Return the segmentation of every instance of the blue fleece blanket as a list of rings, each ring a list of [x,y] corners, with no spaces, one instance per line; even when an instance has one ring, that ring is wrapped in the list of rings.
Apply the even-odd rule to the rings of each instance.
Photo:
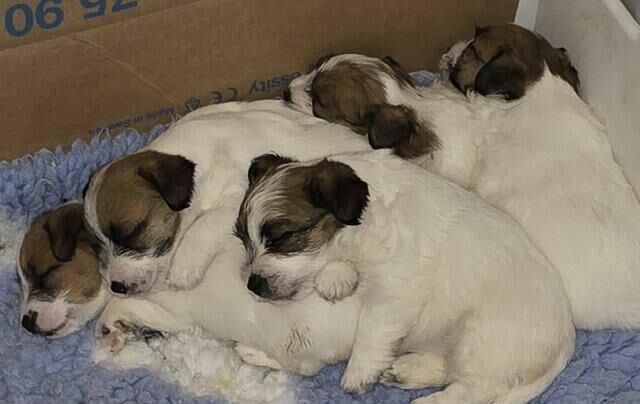
[[[21,233],[34,217],[66,201],[78,198],[91,173],[102,164],[131,153],[147,144],[166,128],[159,126],[146,134],[130,131],[113,138],[107,135],[98,136],[88,144],[78,140],[69,150],[42,151],[10,163],[0,163],[0,230],[0,253],[5,258],[0,260],[0,388],[0,402],[123,402],[127,401],[156,402],[226,402],[224,397],[194,396],[145,367],[121,371],[107,368],[95,363],[93,356],[96,344],[92,334],[93,322],[77,333],[60,340],[49,341],[30,335],[20,328],[18,318],[20,289],[14,261],[7,261],[6,257],[15,257]],[[570,364],[546,391],[534,402],[640,402],[640,332],[610,331],[588,332],[580,331],[577,337],[576,351]],[[341,393],[339,382],[344,365],[328,366],[315,377],[292,377],[296,401],[314,403],[337,402],[376,402],[404,403],[420,394],[379,386],[363,396],[354,396]],[[420,85],[428,84],[433,77],[424,71],[413,76]]]

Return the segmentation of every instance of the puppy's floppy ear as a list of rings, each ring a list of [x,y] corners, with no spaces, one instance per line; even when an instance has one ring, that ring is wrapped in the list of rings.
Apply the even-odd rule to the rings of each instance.
[[[552,73],[558,75],[572,86],[576,94],[580,94],[580,81],[578,72],[571,62],[568,52],[566,48],[560,47],[562,48],[555,48],[556,55],[558,58],[558,67],[547,59],[547,63],[552,71]]]
[[[83,227],[83,206],[80,204],[70,204],[58,208],[50,214],[44,225],[44,229],[48,235],[51,249],[56,259],[60,261],[66,262],[71,260],[75,252],[78,236]]]
[[[162,197],[170,208],[174,211],[179,211],[187,208],[190,204],[194,187],[194,179],[195,163],[179,155],[172,155],[156,152],[152,152],[151,157],[143,166],[138,169],[138,175],[148,182],[152,188],[159,192]]]
[[[356,175],[352,168],[342,163],[331,161],[325,159],[316,165],[317,173],[311,179],[309,183],[309,192],[311,201],[314,206],[326,209],[341,223],[345,225],[356,225],[360,224],[360,218],[368,202],[369,193],[367,184]]]
[[[391,148],[416,133],[416,126],[415,115],[410,108],[403,106],[398,106],[385,104],[376,106],[367,115],[368,139],[372,149]]]
[[[525,92],[527,83],[527,75],[524,69],[511,57],[511,53],[507,50],[500,50],[492,60],[481,68],[476,77],[474,87],[475,91],[485,96],[490,95],[501,95],[507,100],[512,100],[517,99],[523,96]]]
[[[268,153],[255,158],[252,161],[250,167],[248,171],[248,178],[250,185],[252,185],[265,175],[271,168],[284,164],[289,163],[294,161],[293,159],[272,153]]]

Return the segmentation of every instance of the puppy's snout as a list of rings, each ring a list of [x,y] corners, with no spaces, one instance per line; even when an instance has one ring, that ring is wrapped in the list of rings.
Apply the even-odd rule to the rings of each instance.
[[[34,311],[29,311],[27,314],[23,315],[22,319],[21,324],[28,332],[35,334],[37,333],[37,329],[36,322],[38,315],[38,313]]]
[[[248,280],[247,287],[251,292],[260,297],[264,298],[268,298],[271,294],[271,289],[270,291],[268,280],[264,277],[255,274],[251,274]]]
[[[115,293],[122,294],[126,294],[128,293],[128,289],[126,285],[122,282],[114,281],[112,281],[110,286],[112,291]]]
[[[284,101],[288,103],[292,102],[291,101],[291,93],[290,89],[285,89],[282,95]]]

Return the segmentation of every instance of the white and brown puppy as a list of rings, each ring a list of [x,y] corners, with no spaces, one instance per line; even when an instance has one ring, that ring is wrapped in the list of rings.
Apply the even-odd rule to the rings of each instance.
[[[514,220],[460,187],[382,150],[338,155],[326,159],[298,162],[268,155],[257,158],[262,167],[247,191],[237,219],[237,232],[246,249],[246,264],[253,277],[258,277],[262,286],[258,291],[263,297],[274,300],[291,299],[311,290],[316,275],[331,261],[354,262],[360,275],[359,295],[362,304],[354,347],[342,380],[344,390],[360,392],[367,390],[402,353],[401,366],[412,368],[414,377],[424,386],[448,385],[447,389],[423,399],[430,402],[525,402],[543,391],[564,367],[573,352],[574,330],[568,302],[559,276]]]
[[[273,151],[289,154],[303,158],[310,158],[345,150],[362,150],[367,147],[346,128],[294,111],[279,101],[272,100],[249,103],[230,103],[203,108],[186,116],[144,150],[109,164],[95,173],[86,189],[85,212],[87,226],[99,243],[101,267],[113,292],[125,294],[134,294],[158,289],[167,285],[179,288],[191,288],[198,282],[220,248],[220,243],[231,231],[236,209],[242,199],[247,180],[245,171],[254,156]]]
[[[486,200],[503,209],[521,223],[534,242],[560,272],[571,303],[576,324],[583,328],[640,328],[640,205],[620,166],[614,160],[606,128],[577,93],[579,82],[577,72],[571,65],[564,49],[555,49],[541,36],[513,24],[479,29],[474,39],[465,46],[459,46],[448,55],[451,81],[470,94],[470,101],[480,108],[490,110],[501,130],[484,138],[475,172],[474,188]]]
[[[399,155],[477,192],[481,197],[513,216],[561,274],[572,306],[574,320],[579,328],[640,327],[640,225],[640,206],[621,169],[613,158],[606,129],[576,92],[580,80],[563,49],[555,49],[542,37],[515,25],[481,28],[474,39],[456,44],[442,59],[443,75],[469,94],[468,100],[452,86],[440,83],[418,90],[393,79],[391,68],[382,61],[355,55],[341,55],[324,61],[311,73],[292,82],[290,98],[297,108],[335,122],[358,125],[374,147],[390,147]],[[422,147],[425,138],[436,135],[432,149]]]
[[[83,209],[80,203],[71,203],[60,207],[37,218],[24,237],[19,258],[19,274],[23,289],[23,295],[21,309],[21,324],[29,332],[51,338],[59,338],[78,330],[88,321],[97,316],[109,299],[109,294],[103,284],[99,269],[98,258],[92,247],[91,239],[83,226]]]
[[[309,73],[295,79],[283,96],[294,109],[333,122],[345,125],[361,135],[366,135],[372,149],[391,148],[398,155],[439,173],[445,177],[465,187],[469,187],[477,157],[477,149],[481,143],[483,133],[496,130],[490,116],[476,110],[461,93],[439,81],[427,88],[415,88],[411,79],[391,57],[379,59],[356,54],[344,54],[321,58]]]

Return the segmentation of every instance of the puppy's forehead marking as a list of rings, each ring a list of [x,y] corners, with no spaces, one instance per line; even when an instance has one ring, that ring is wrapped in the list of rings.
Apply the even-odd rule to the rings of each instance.
[[[274,252],[286,254],[298,252],[305,250],[317,250],[325,243],[331,240],[335,234],[342,226],[326,211],[313,205],[307,190],[309,180],[319,161],[285,164],[274,169],[258,182],[255,187],[248,192],[240,214],[246,216],[245,221],[253,249],[252,253],[258,256],[266,252],[269,248],[263,230],[267,228],[276,238],[285,233],[289,233],[289,237],[278,246]]]
[[[78,236],[74,253],[71,260],[64,262],[57,260],[51,250],[49,236],[44,226],[55,211],[41,216],[35,220],[25,236],[20,254],[19,273],[23,288],[23,305],[31,299],[44,300],[48,301],[60,298],[66,301],[77,303],[82,303],[96,296],[101,286],[101,278],[99,273],[97,257],[90,244],[89,240],[82,236]]]

